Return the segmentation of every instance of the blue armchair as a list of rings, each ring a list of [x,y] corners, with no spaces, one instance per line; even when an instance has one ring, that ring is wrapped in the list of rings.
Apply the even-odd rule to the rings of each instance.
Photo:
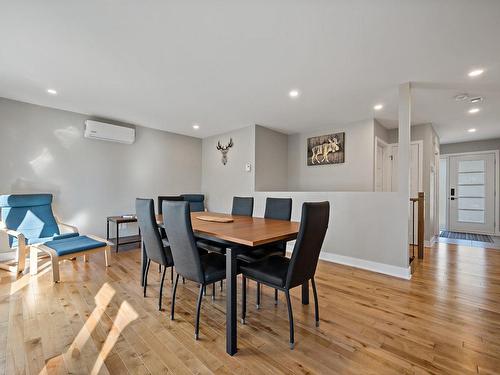
[[[5,233],[8,237],[8,247],[15,253],[14,259],[7,263],[0,263],[0,268],[18,273],[24,271],[27,252],[30,251],[30,274],[36,274],[37,269],[38,251],[45,252],[50,256],[52,261],[54,281],[59,281],[59,260],[78,255],[84,255],[85,259],[89,249],[104,251],[109,247],[107,241],[88,236],[80,236],[76,227],[60,222],[53,213],[51,205],[53,198],[51,194],[30,194],[14,195],[0,195],[0,208],[1,212],[0,231]],[[108,253],[105,260],[108,261]]]

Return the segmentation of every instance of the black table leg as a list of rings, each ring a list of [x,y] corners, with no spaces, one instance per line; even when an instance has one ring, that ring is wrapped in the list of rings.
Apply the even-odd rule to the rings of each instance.
[[[302,284],[302,304],[307,305],[309,304],[309,282],[307,281]]]
[[[119,242],[119,224],[117,221],[116,226],[116,253],[118,252]]]
[[[236,250],[229,248],[226,251],[226,279],[227,283],[226,292],[226,352],[230,355],[236,354],[237,350],[237,288],[236,284],[237,272]]]
[[[107,238],[105,239],[109,240],[110,236],[109,238],[109,220],[107,220],[107,233],[106,231],[107,235]]]

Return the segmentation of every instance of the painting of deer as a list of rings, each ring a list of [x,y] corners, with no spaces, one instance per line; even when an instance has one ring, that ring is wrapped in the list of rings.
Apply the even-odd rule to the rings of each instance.
[[[308,137],[307,143],[308,147],[307,160],[307,165],[321,165],[342,163],[345,161],[344,156],[345,133],[337,133],[333,134],[309,138]]]
[[[228,144],[223,146],[219,140],[217,143],[216,149],[220,151],[221,151],[222,156],[221,161],[223,165],[226,165],[227,163],[227,154],[230,148],[234,146],[233,142],[231,137],[230,140]]]

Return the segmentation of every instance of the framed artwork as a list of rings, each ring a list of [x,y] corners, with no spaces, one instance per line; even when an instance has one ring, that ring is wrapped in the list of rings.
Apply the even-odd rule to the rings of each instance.
[[[345,132],[331,134],[313,137],[307,139],[307,166],[337,164],[345,162]]]

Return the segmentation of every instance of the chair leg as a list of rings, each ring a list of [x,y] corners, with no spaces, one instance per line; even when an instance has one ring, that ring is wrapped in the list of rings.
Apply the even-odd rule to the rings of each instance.
[[[199,322],[201,306],[202,299],[203,295],[203,290],[206,289],[201,283],[199,290],[199,293],[198,298],[196,312],[195,331],[195,340],[198,340],[199,336]]]
[[[152,260],[148,259],[144,276],[143,285],[143,296],[146,297],[147,281],[147,277],[151,261]]]
[[[38,250],[36,247],[32,246],[31,248],[30,246],[30,275],[36,275],[38,272]]]
[[[52,265],[52,269],[53,281],[54,283],[58,283],[60,281],[59,268],[59,257],[56,255],[51,254],[50,256]]]
[[[16,274],[21,273],[24,271],[26,262],[27,247],[23,245],[19,244],[17,250],[16,259],[17,257],[16,271],[15,269]]]
[[[279,290],[275,289],[274,294],[274,301],[275,305],[278,305],[278,291]]]
[[[111,247],[107,246],[104,252],[105,262],[105,266],[108,267],[111,265],[111,253],[110,248]]]
[[[257,282],[256,297],[256,308],[259,309],[260,309],[261,291],[261,286],[259,282]]]
[[[222,293],[223,289],[223,280],[221,280],[220,283],[220,290]]]
[[[241,323],[244,324],[245,324],[246,312],[246,297],[247,285],[247,281],[246,277],[242,276],[242,297],[241,316]]]
[[[162,269],[161,264],[158,264],[158,273],[161,273]]]
[[[212,285],[212,301],[216,300],[215,299],[216,293],[216,285],[214,282]]]
[[[174,314],[175,304],[176,292],[179,276],[179,274],[177,274],[173,288],[172,296],[171,311],[171,317],[170,315],[171,320],[174,320]]]
[[[171,270],[171,283],[175,282],[174,281],[174,268],[172,265]]]
[[[317,292],[314,278],[312,278],[311,281],[313,291],[315,306],[315,315],[316,327],[319,327],[319,306]]]
[[[294,348],[294,328],[293,315],[291,302],[289,290],[286,290],[285,292],[287,303],[289,319],[290,329],[290,349],[293,350]]]
[[[161,280],[159,298],[159,311],[163,310],[162,309],[162,297],[163,287],[166,271],[167,267],[165,266],[164,266]]]
[[[83,254],[83,259],[84,263],[87,263],[89,260],[89,256],[87,254]]]
[[[185,284],[185,277],[182,277],[182,283]]]
[[[203,286],[203,295],[206,296],[207,294],[206,286]]]

